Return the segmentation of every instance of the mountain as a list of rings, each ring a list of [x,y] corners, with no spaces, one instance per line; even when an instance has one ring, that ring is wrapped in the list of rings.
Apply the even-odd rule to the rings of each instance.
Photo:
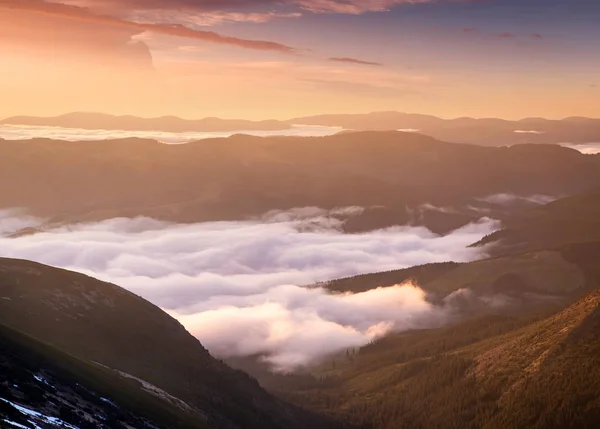
[[[502,229],[486,237],[476,244],[478,246],[487,245],[491,254],[498,255],[548,248],[555,248],[567,244],[600,240],[600,189],[592,192],[576,195],[558,200],[549,204],[526,210],[508,217],[502,221]]]
[[[116,286],[83,275],[22,260],[0,259],[0,324],[13,331],[17,331],[70,356],[78,362],[75,367],[63,359],[58,363],[64,370],[82,372],[96,381],[101,378],[101,386],[90,386],[103,394],[107,394],[118,402],[128,391],[119,387],[125,378],[140,382],[144,390],[163,400],[167,416],[175,410],[185,411],[183,418],[195,421],[196,427],[243,428],[282,428],[329,427],[322,420],[274,398],[261,388],[257,382],[243,372],[233,370],[210,355],[206,349],[175,320],[150,303]],[[149,402],[147,396],[129,399],[147,412],[160,411],[160,407],[145,407]],[[41,370],[36,363],[27,363],[29,372]],[[56,358],[56,352],[43,349],[41,354],[50,353]],[[108,378],[99,377],[99,370],[109,374]],[[27,341],[18,340],[23,347],[30,347]],[[106,392],[111,382],[113,390]],[[55,372],[52,366],[48,370]]]
[[[514,121],[492,118],[479,119],[469,118],[444,119],[427,115],[410,114],[398,112],[375,112],[370,114],[325,115],[297,118],[287,121],[291,124],[299,124],[343,127],[348,130],[414,130],[440,140],[488,146],[500,146],[518,144],[536,144],[543,143],[547,144],[600,142],[600,119],[580,118],[568,118],[561,120],[551,120],[539,118],[527,118],[522,120]]]
[[[396,132],[362,132],[328,137],[276,137],[264,138],[240,135],[224,139],[209,139],[184,145],[165,145],[154,141],[135,139],[78,143],[39,139],[23,142],[0,141],[0,200],[3,207],[23,207],[35,215],[57,221],[97,220],[121,216],[131,217],[142,215],[177,222],[236,220],[262,215],[268,211],[313,206],[325,208],[360,206],[370,209],[348,226],[350,232],[410,222],[412,210],[426,204],[434,208],[419,222],[441,231],[456,228],[497,209],[506,210],[505,202],[482,205],[481,199],[497,193],[515,197],[541,194],[553,196],[570,195],[600,186],[600,156],[584,155],[574,150],[552,145],[521,145],[499,148],[447,143],[417,134]],[[453,213],[452,209],[476,205],[476,211]],[[374,213],[377,206],[382,206],[388,214]]]
[[[54,117],[15,116],[0,121],[0,125],[17,125],[73,128],[93,130],[155,131],[171,132],[175,133],[186,132],[214,132],[270,130],[285,130],[291,127],[283,122],[273,120],[257,121],[211,118],[207,118],[196,120],[187,120],[172,116],[167,116],[155,118],[143,118],[132,116],[117,116],[99,113],[76,112]]]
[[[132,116],[117,116],[99,113],[77,112],[51,117],[17,116],[4,119],[0,124],[9,125],[43,126],[100,130],[185,132],[276,131],[287,130],[296,125],[313,125],[344,128],[343,135],[358,131],[381,131],[402,130],[418,132],[443,141],[490,146],[502,146],[518,144],[580,144],[600,141],[600,119],[576,117],[554,120],[539,118],[527,118],[520,120],[507,120],[495,118],[465,118],[445,119],[429,115],[411,114],[391,111],[362,114],[331,114],[296,118],[286,121],[271,120],[255,121],[231,119],[209,118],[188,120],[172,116],[153,118],[143,118]]]
[[[287,392],[284,380],[279,384],[280,394],[295,401],[343,419],[375,429],[418,428],[552,429],[597,427],[600,422],[600,368],[597,363],[600,352],[600,292],[593,292],[557,313],[530,315],[523,317],[487,316],[458,325],[434,330],[412,332],[391,336],[361,349],[358,353],[352,352],[337,357],[334,370],[331,362],[321,367],[312,387]]]
[[[334,280],[315,285],[336,293],[358,293],[382,287],[387,287],[412,281],[424,290],[428,301],[450,311],[454,322],[491,314],[523,314],[561,307],[597,287],[597,278],[591,272],[586,258],[600,257],[600,246],[585,248],[585,252],[575,250],[584,245],[567,246],[556,250],[544,250],[501,257],[493,257],[467,263],[457,263],[453,262],[430,264],[400,270],[360,275],[354,277]]]
[[[12,329],[0,325],[0,427],[14,428],[59,427],[90,429],[103,427],[116,428],[134,427],[139,429],[172,428],[208,428],[206,417],[194,411],[182,402],[166,396],[164,392],[146,390],[143,384],[134,379],[125,377],[107,368],[80,360]]]
[[[358,350],[352,349],[333,357],[306,373],[265,377],[264,384],[281,396],[309,408],[370,429],[421,428],[524,429],[595,428],[600,424],[600,304],[600,267],[597,263],[600,253],[600,242],[569,245],[560,252],[564,269],[568,270],[566,262],[579,271],[579,276],[557,279],[550,260],[540,264],[541,254],[524,255],[522,277],[538,278],[537,293],[552,294],[569,289],[578,291],[556,305],[531,307],[525,312],[488,311],[474,314],[462,322],[435,329],[412,331],[389,335]],[[438,289],[453,289],[451,276],[469,282],[468,270],[479,288],[486,288],[486,278],[495,270],[485,269],[477,264],[499,264],[498,276],[508,276],[512,271],[505,261],[495,259],[456,266],[440,265],[433,267],[437,272],[428,285],[438,284]],[[495,282],[493,289],[515,296],[527,294],[515,275],[509,281]],[[422,275],[423,267],[412,275]]]

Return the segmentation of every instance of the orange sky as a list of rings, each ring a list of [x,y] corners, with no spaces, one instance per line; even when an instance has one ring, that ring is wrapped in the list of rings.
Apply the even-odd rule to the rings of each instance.
[[[532,0],[527,10],[513,0],[491,0],[473,3],[426,0],[294,0],[284,1],[254,0],[71,0],[0,0],[0,92],[3,96],[0,115],[54,115],[76,110],[148,116],[173,114],[188,117],[218,116],[257,119],[284,118],[321,113],[341,113],[395,110],[447,116],[492,116],[515,118],[530,116],[562,117],[578,115],[600,117],[599,48],[595,41],[600,32],[593,24],[600,15],[600,7],[587,0],[555,0],[556,7],[569,6],[562,15],[544,15],[542,9],[549,1]],[[564,15],[574,10],[582,14]]]

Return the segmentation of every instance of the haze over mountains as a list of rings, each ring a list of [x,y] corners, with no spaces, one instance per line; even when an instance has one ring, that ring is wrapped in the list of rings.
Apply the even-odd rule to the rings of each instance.
[[[270,120],[256,121],[209,118],[197,120],[186,120],[172,116],[157,118],[142,118],[131,116],[117,116],[95,113],[72,113],[50,118],[22,116],[3,119],[0,124],[45,127],[57,127],[92,130],[157,131],[178,133],[189,132],[227,132],[260,131],[284,132],[294,126],[305,125],[326,127],[356,131],[375,131],[412,130],[445,141],[491,146],[500,146],[531,143],[536,144],[581,144],[595,142],[600,142],[600,119],[573,117],[560,120],[549,120],[541,118],[528,118],[517,121],[491,118],[480,119],[468,118],[444,119],[433,116],[395,112],[376,112],[368,114],[328,115],[301,117],[285,121]]]

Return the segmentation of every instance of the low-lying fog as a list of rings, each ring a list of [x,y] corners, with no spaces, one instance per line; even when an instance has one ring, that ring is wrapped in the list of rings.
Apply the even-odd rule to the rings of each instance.
[[[303,125],[293,125],[288,130],[266,131],[248,131],[244,130],[225,132],[183,132],[179,133],[156,131],[132,131],[110,130],[91,130],[71,128],[36,126],[8,125],[0,125],[0,138],[8,140],[25,140],[35,138],[44,138],[68,141],[92,141],[131,138],[137,138],[150,139],[169,144],[181,144],[209,138],[223,138],[238,134],[252,135],[261,137],[278,136],[321,137],[335,134],[343,130],[342,128],[334,127]]]
[[[59,227],[35,234],[11,238],[6,235],[24,227],[35,226],[41,222],[16,211],[0,211],[0,256],[31,260],[84,273],[120,285],[160,306],[182,322],[213,354],[222,357],[265,354],[276,369],[286,370],[307,364],[320,357],[345,348],[361,346],[388,331],[435,325],[444,321],[445,313],[427,302],[421,289],[409,284],[385,288],[354,295],[331,295],[321,288],[302,287],[316,282],[358,274],[390,270],[432,262],[473,260],[480,256],[479,250],[465,247],[497,228],[495,221],[484,219],[441,238],[421,227],[397,227],[356,235],[340,233],[340,221],[331,213],[313,207],[286,212],[272,212],[259,220],[236,222],[216,222],[184,225],[167,223],[145,218],[121,219]],[[360,211],[359,207],[341,210],[347,215]]]
[[[600,152],[600,142],[596,143],[590,142],[592,143],[580,144],[562,144],[562,146],[568,147],[577,150],[582,153],[587,154],[599,154]]]

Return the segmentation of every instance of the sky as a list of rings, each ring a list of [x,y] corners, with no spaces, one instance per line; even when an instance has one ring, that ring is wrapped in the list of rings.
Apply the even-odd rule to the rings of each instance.
[[[190,119],[209,116],[255,119],[285,119],[323,113],[358,113],[392,110],[449,117],[471,116],[515,119],[532,116],[559,118],[571,116],[600,117],[600,4],[595,0],[0,0],[0,92],[3,96],[0,117],[19,115],[51,116],[74,111],[92,111],[143,116],[176,115]]]

